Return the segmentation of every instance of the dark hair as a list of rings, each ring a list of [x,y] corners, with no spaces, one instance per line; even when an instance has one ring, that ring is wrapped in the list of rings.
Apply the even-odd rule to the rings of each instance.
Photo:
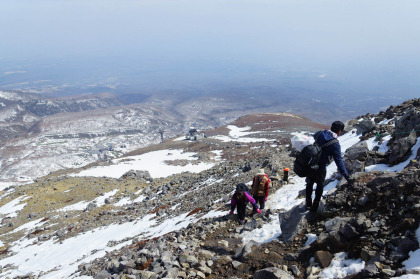
[[[246,200],[245,194],[244,191],[236,191],[234,194],[234,196],[238,202],[245,202]]]
[[[332,123],[331,127],[331,131],[335,133],[338,133],[340,130],[343,131],[345,126],[343,122],[339,121],[336,121]]]
[[[248,187],[243,183],[239,183],[236,187],[236,191],[248,191]]]

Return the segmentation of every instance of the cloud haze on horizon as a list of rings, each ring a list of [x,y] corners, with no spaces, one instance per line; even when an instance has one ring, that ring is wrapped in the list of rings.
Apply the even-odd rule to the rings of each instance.
[[[317,78],[327,78],[329,82],[355,86],[347,91],[367,90],[382,94],[416,96],[419,87],[420,25],[418,14],[420,2],[412,0],[402,1],[349,1],[327,0],[323,1],[261,0],[210,0],[194,1],[190,0],[118,1],[83,1],[79,0],[67,1],[16,1],[6,0],[1,2],[0,17],[0,32],[4,39],[0,44],[0,64],[7,64],[8,68],[0,68],[0,84],[6,73],[10,76],[23,75],[36,71],[36,67],[29,70],[22,65],[31,61],[56,61],[60,66],[68,69],[65,73],[80,71],[81,76],[90,74],[99,68],[112,70],[123,69],[141,80],[141,74],[153,81],[175,74],[183,82],[194,78],[202,81],[213,78],[227,83],[236,79],[261,79],[269,83],[285,72],[307,72]],[[47,69],[38,71],[39,79],[51,79]]]

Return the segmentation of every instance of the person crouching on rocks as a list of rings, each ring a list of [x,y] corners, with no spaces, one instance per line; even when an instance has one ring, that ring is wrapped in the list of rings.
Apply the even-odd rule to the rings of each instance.
[[[262,213],[253,197],[248,193],[248,187],[243,183],[241,183],[236,186],[236,190],[232,197],[231,202],[231,210],[229,214],[233,214],[234,211],[237,206],[237,211],[239,219],[239,223],[243,225],[244,222],[246,211],[247,204],[250,202],[251,203],[253,207],[253,211],[260,213]]]

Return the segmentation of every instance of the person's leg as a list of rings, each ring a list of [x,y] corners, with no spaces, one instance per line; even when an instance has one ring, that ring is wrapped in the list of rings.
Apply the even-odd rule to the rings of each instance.
[[[307,177],[305,181],[306,181],[306,209],[310,209],[312,206],[312,195],[314,182],[311,177]]]
[[[254,195],[255,196],[252,196],[256,202],[258,206],[259,204],[259,197]],[[255,213],[255,210],[254,211]]]
[[[264,196],[261,197],[253,196],[254,199],[260,209],[264,209],[265,202],[264,201]],[[256,214],[257,212],[254,207],[252,210],[251,217],[254,216],[255,212]]]
[[[253,196],[254,200],[255,200],[257,205],[259,205],[259,207],[261,206],[259,197],[257,196]],[[254,217],[252,216],[257,213],[254,207],[253,210],[251,214],[250,213],[250,217]]]
[[[245,219],[246,205],[247,204],[239,203],[237,205],[237,209],[238,217],[240,222],[244,220]]]
[[[265,196],[260,196],[262,197],[258,197],[259,201],[259,207],[260,209],[264,209],[265,205],[265,200],[264,202]]]
[[[323,183],[317,183],[316,189],[315,192],[315,198],[314,198],[312,206],[310,210],[314,212],[317,212],[322,195],[323,191]]]
[[[315,192],[315,198],[312,205],[311,210],[311,211],[316,212],[317,212],[321,198],[322,198],[325,176],[326,174],[323,172],[319,172],[321,173],[318,173],[315,179],[316,184],[317,184]]]

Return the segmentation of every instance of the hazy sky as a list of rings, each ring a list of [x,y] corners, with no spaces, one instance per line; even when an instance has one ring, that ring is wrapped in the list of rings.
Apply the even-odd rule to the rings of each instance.
[[[26,61],[24,59],[69,61],[79,58],[87,64],[108,59],[116,66],[140,68],[152,67],[154,71],[183,69],[187,71],[220,72],[278,73],[284,71],[315,71],[321,75],[334,76],[341,80],[351,79],[357,75],[357,82],[380,89],[383,81],[407,87],[409,92],[415,92],[419,83],[415,82],[420,72],[420,0],[350,0],[327,0],[323,1],[309,0],[155,0],[146,1],[116,0],[52,0],[1,0],[0,5],[0,62]]]

